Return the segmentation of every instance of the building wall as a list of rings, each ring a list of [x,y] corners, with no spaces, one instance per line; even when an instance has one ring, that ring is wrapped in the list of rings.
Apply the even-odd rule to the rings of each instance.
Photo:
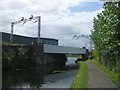
[[[13,43],[20,44],[30,44],[37,43],[37,38],[33,37],[29,37],[17,35],[13,35]],[[57,39],[45,38],[41,38],[41,42],[44,44],[54,45],[58,45],[58,40]],[[10,41],[10,34],[6,33],[0,32],[1,35],[2,33],[2,42],[6,42],[9,43]]]

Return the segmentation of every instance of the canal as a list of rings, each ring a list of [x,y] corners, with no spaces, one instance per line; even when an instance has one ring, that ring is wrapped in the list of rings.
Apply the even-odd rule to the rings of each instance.
[[[2,87],[5,88],[15,88],[13,89],[18,88],[69,88],[71,84],[74,79],[75,75],[77,71],[78,67],[75,62],[75,61],[77,58],[68,57],[67,59],[66,66],[66,70],[62,71],[55,71],[51,74],[44,75],[42,72],[44,72],[42,68],[40,67],[28,69],[24,69],[20,70],[19,69],[14,71],[3,71],[2,76],[3,74],[2,79]]]

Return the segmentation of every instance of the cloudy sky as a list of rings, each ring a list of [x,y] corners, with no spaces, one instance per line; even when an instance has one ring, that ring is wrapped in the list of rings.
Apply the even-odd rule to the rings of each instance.
[[[1,29],[3,33],[4,32],[10,33],[10,25],[12,21],[17,21],[21,19],[21,17],[28,18],[32,15],[37,16],[41,16],[41,37],[50,38],[54,38],[59,40],[59,45],[68,46],[79,47],[83,47],[89,40],[81,38],[77,40],[74,38],[73,37],[75,34],[80,35],[82,34],[89,35],[92,28],[93,23],[92,22],[94,17],[103,10],[103,2],[100,2],[96,0],[1,0],[0,3],[0,20],[2,21],[0,24],[0,31]],[[31,21],[24,24],[25,25],[20,24],[16,24],[14,30],[14,34],[15,34],[32,37],[37,37],[37,23],[34,23],[34,21]],[[89,44],[85,45],[89,48]]]

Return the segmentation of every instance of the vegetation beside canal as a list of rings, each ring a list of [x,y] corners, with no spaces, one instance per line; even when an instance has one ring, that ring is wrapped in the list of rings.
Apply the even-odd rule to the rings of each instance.
[[[104,11],[101,11],[103,12],[97,14],[97,18],[96,16],[93,20],[93,28],[91,34],[92,32],[92,40],[94,44],[94,49],[96,49],[91,52],[93,56],[94,57],[91,57],[96,59],[94,60],[98,62],[96,64],[101,67],[108,76],[109,77],[120,87],[120,78],[119,80],[120,76],[120,38],[119,40],[120,36],[120,2],[105,2],[103,5]]]
[[[70,88],[72,89],[75,88],[88,88],[88,69],[87,65],[85,61],[80,61],[78,62],[79,66],[79,69],[75,78]]]
[[[32,67],[36,65],[35,62],[35,55],[32,51],[32,46],[28,45],[29,46],[25,45],[18,45],[14,44],[16,45],[12,44],[10,45],[8,44],[7,46],[7,42],[6,44],[3,44],[2,47],[2,68],[8,70],[9,69],[13,70],[17,69],[28,68]]]

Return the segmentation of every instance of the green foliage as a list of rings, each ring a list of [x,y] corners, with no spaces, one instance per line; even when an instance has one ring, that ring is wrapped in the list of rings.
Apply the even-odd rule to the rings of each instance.
[[[119,18],[120,14],[120,2],[108,2],[104,3],[104,11],[101,12],[103,13],[99,13],[95,19],[94,17],[94,22],[93,22],[94,24],[92,33],[92,37],[95,47],[96,50],[101,61],[105,66],[111,70],[113,70],[118,69],[120,56],[120,38],[119,40],[120,34],[120,16]]]
[[[90,56],[90,57],[94,57],[92,59],[99,61],[100,61],[100,57],[97,51],[96,50],[92,50]]]
[[[21,48],[18,48],[18,53],[16,59],[14,60],[15,62],[15,66],[18,68],[23,67],[27,67],[28,63],[27,65],[28,61],[27,58],[28,60],[28,54],[27,56],[28,49],[23,47],[19,47]]]
[[[23,67],[27,68],[35,66],[35,56],[31,54],[33,53],[31,52],[30,52],[29,48],[23,46],[21,47],[12,46],[8,45],[9,46],[5,46],[2,50],[2,64],[3,68],[10,69],[14,69],[25,68]]]
[[[15,56],[15,52],[11,49],[6,50],[8,51],[3,51],[2,54],[3,54],[2,57],[3,67],[5,66],[9,67],[7,68],[13,67],[13,60]]]
[[[21,59],[27,59],[28,58],[26,54],[27,54],[28,49],[26,48],[19,48],[18,51],[18,58]]]
[[[88,68],[86,62],[81,61],[81,63],[79,60],[79,69],[77,74],[71,86],[71,90],[74,90],[74,88],[78,89],[83,88],[83,90],[88,88]]]
[[[0,45],[10,45],[10,43],[6,42],[1,42]]]
[[[15,55],[15,52],[11,49],[8,50],[8,51],[4,53],[5,58],[3,58],[9,61],[7,62],[12,62],[13,59]]]

